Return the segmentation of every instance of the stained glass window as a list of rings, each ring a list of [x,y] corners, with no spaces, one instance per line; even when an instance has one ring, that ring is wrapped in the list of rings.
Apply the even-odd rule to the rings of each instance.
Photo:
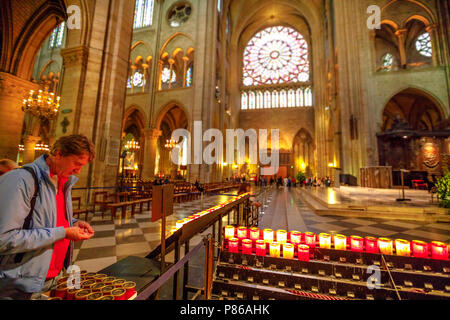
[[[305,93],[304,91],[305,99],[305,106],[312,106],[312,93],[311,88],[307,87],[309,88],[306,88]]]
[[[169,82],[169,78],[170,78],[170,82],[172,83],[176,82],[176,75],[174,70],[172,70],[172,73],[170,77],[170,67],[165,66],[162,72],[161,78],[162,82],[168,84]]]
[[[265,108],[264,107],[264,102],[263,93],[260,91],[258,91],[257,94],[257,104],[256,108],[259,109]]]
[[[420,35],[417,39],[416,44],[416,48],[419,53],[424,56],[428,57],[432,57],[432,49],[431,38],[430,34],[427,32]]]
[[[272,107],[271,100],[271,93],[269,91],[265,91],[264,94],[264,108],[270,108]]]
[[[134,26],[133,24],[134,29],[143,28],[152,25],[153,11],[154,4],[154,0],[136,0],[135,14],[134,19]]]
[[[248,108],[248,97],[247,93],[243,92],[245,93],[242,93],[241,98],[241,107],[243,110],[247,110]]]
[[[272,108],[279,108],[279,95],[278,90],[277,92],[276,90],[272,92]]]
[[[382,65],[385,69],[389,69],[393,67],[394,65],[394,58],[390,53],[386,53],[382,58]]]
[[[304,103],[303,90],[300,88],[296,90],[296,106],[299,107],[304,106]]]
[[[288,107],[294,107],[296,106],[295,99],[295,91],[292,89],[291,88],[288,92]]]
[[[54,29],[50,37],[49,46],[51,48],[60,48],[62,45],[64,37],[65,31],[65,22],[62,22],[58,27]]]
[[[292,28],[279,26],[275,27],[270,27],[261,31],[254,36],[247,45],[244,52],[243,83],[246,86],[268,84],[274,84],[304,82],[309,80],[309,70],[308,45],[303,36]]]
[[[286,92],[287,91],[283,90],[280,92],[279,99],[280,107],[283,108],[287,107],[287,97]]]
[[[250,91],[249,94],[249,109],[255,109],[256,105],[256,101],[254,100],[256,100],[255,93],[252,91]]]
[[[192,65],[187,71],[186,74],[186,85],[184,86],[188,87],[191,87],[192,83],[193,69]]]

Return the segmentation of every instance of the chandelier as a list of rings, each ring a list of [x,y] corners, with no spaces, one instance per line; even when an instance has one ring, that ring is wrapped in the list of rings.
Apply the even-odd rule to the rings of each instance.
[[[36,94],[34,90],[30,90],[29,98],[23,100],[22,110],[25,112],[29,112],[37,117],[51,119],[55,118],[58,112],[60,105],[60,97],[55,95],[53,92],[49,92],[47,88],[45,91],[39,90]]]
[[[50,150],[48,145],[43,143],[38,143],[37,145],[36,143],[34,150],[37,151],[43,151],[48,152]]]
[[[177,142],[176,140],[172,139],[168,140],[166,140],[165,148],[172,150],[172,149],[176,147],[178,143]]]
[[[134,139],[128,141],[127,142],[124,148],[127,150],[130,150],[135,151],[140,149],[140,147],[139,142],[134,140]]]
[[[19,151],[19,152],[23,152],[25,149],[24,150],[24,145],[20,144],[18,145]]]

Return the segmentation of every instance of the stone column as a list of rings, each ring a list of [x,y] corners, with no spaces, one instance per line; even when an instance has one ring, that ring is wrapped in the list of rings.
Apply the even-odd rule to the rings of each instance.
[[[0,158],[7,158],[16,161],[18,150],[18,146],[20,142],[23,124],[24,116],[22,109],[23,100],[29,96],[29,90],[38,90],[38,85],[15,76],[7,73],[0,72],[0,117],[1,121],[0,130]]]
[[[189,59],[187,56],[183,56],[183,83],[182,87],[185,87],[186,85],[186,79],[187,67],[187,63]]]
[[[396,35],[398,40],[398,44],[400,56],[400,60],[402,68],[405,68],[407,63],[406,51],[405,44],[405,36],[407,32],[407,29],[400,29],[396,31],[395,34]]]
[[[29,135],[24,138],[24,144],[23,163],[25,164],[33,162],[35,159],[35,147],[37,143],[38,142],[39,142],[41,138],[37,136],[36,136]]]
[[[435,24],[426,27],[426,30],[430,35],[432,46],[432,58],[433,66],[437,66],[439,65],[439,61],[440,51],[438,46],[439,40],[438,42],[437,25]]]
[[[143,179],[153,179],[154,175],[156,156],[157,142],[163,131],[153,128],[144,130],[145,139],[144,160],[142,174]]]

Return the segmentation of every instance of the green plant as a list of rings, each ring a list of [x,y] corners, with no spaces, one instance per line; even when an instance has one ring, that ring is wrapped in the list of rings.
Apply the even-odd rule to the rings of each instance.
[[[440,205],[447,208],[450,208],[450,172],[448,172],[445,176],[438,180],[437,181],[435,185],[436,185],[436,190],[438,198],[440,201]]]
[[[300,172],[297,173],[296,177],[297,183],[301,184],[306,180],[306,176],[305,173],[300,171]]]

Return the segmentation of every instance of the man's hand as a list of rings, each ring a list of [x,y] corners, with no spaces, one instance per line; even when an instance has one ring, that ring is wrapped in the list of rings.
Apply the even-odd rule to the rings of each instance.
[[[83,229],[78,226],[74,226],[74,227],[65,228],[66,236],[65,238],[74,241],[81,241],[90,239],[93,235],[93,233],[91,233],[85,232],[85,229]]]
[[[90,224],[84,221],[79,220],[73,225],[80,228],[85,232],[85,233],[94,235],[94,231]]]

